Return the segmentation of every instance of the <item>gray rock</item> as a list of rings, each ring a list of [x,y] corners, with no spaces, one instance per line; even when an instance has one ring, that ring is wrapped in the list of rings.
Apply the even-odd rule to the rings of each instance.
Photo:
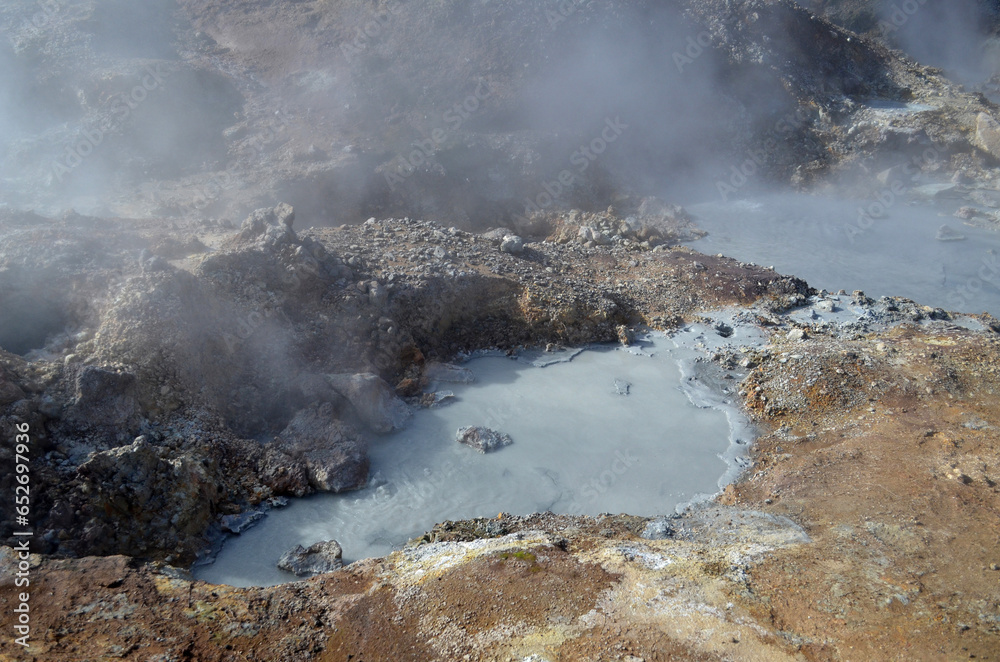
[[[380,434],[385,434],[404,428],[413,413],[405,402],[396,395],[393,388],[378,376],[370,373],[363,373],[354,375],[346,374],[326,375],[327,381],[334,390],[348,400],[363,422],[373,431]]]
[[[302,577],[320,573],[330,572],[343,567],[341,546],[334,540],[315,543],[306,549],[299,544],[294,548],[285,552],[278,561],[277,566],[281,569],[291,572],[297,576]]]
[[[977,116],[976,134],[974,142],[975,146],[986,152],[995,158],[1000,159],[1000,123],[987,113],[983,112]]]
[[[674,528],[672,519],[667,517],[659,517],[648,521],[641,535],[642,539],[657,540],[672,538],[676,532]]]
[[[251,527],[265,516],[264,512],[257,510],[231,515],[226,515],[221,518],[220,525],[223,530],[235,534],[239,534]]]
[[[522,253],[524,249],[524,242],[522,238],[516,235],[506,235],[501,243],[500,249],[502,252],[516,255]]]
[[[578,235],[581,242],[585,243],[589,241],[597,245],[608,245],[613,242],[601,231],[599,229],[587,226],[584,226],[580,228]]]
[[[234,238],[232,243],[237,247],[247,247],[251,246],[271,248],[297,242],[297,237],[292,227],[294,220],[294,210],[290,205],[283,203],[275,207],[258,209],[251,213],[241,226],[239,234]]]
[[[492,452],[498,449],[513,443],[510,436],[484,427],[473,426],[460,428],[457,432],[456,437],[456,441],[474,448],[482,453]]]
[[[336,420],[333,406],[329,403],[300,410],[276,440],[277,448],[304,462],[309,483],[314,489],[329,492],[338,492],[362,488],[367,482],[370,462],[364,442],[354,436],[344,424]]]
[[[832,300],[824,299],[816,303],[816,309],[825,312],[831,313],[836,311],[835,301],[834,303]]]
[[[142,419],[142,412],[139,400],[138,382],[135,376],[131,373],[89,366],[79,373],[76,380],[75,398],[68,411],[68,418],[87,429],[107,431],[108,438],[120,442],[125,441],[137,432]]]
[[[510,235],[510,231],[505,228],[496,228],[480,234],[480,237],[498,246],[504,239],[506,237]]]
[[[789,331],[787,335],[787,339],[793,341],[798,341],[805,340],[807,337],[806,331],[800,328],[796,328]]]
[[[629,395],[632,384],[627,381],[619,379],[615,379],[614,384],[615,390],[618,395],[626,396]]]

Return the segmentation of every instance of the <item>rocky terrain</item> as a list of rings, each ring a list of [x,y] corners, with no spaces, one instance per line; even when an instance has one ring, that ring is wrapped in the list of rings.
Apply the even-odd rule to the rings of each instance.
[[[908,45],[862,23],[881,11],[874,3],[729,1],[508,3],[97,1],[15,2],[0,6],[0,143],[0,439],[13,440],[26,423],[31,471],[31,558],[18,558],[14,500],[0,504],[0,658],[29,660],[737,660],[996,659],[1000,650],[999,323],[992,315],[960,316],[904,299],[817,291],[795,276],[682,246],[703,232],[678,202],[701,195],[745,195],[768,185],[872,195],[948,196],[966,205],[963,220],[994,228],[1000,206],[1000,119],[989,79],[963,84],[897,50]],[[746,472],[715,499],[674,517],[517,515],[442,524],[389,557],[344,564],[336,542],[292,550],[281,563],[308,579],[274,588],[239,589],[193,581],[190,565],[291,497],[359,489],[369,482],[368,444],[436,401],[433,375],[464,352],[629,343],[637,332],[683,328],[706,323],[722,340],[699,361],[699,380],[725,379],[760,430]],[[25,562],[31,574],[31,646],[14,644],[14,633]],[[0,443],[0,489],[15,494],[15,446]],[[728,342],[735,326],[766,334],[762,345]],[[508,441],[484,428],[468,443],[483,449]],[[826,322],[821,314],[845,310],[855,316]]]

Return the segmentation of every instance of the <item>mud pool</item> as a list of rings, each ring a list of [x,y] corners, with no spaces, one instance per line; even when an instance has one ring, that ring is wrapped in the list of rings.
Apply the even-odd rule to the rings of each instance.
[[[802,277],[813,287],[831,290],[863,290],[869,296],[903,296],[922,304],[959,312],[1000,314],[1000,233],[967,225],[952,215],[961,203],[944,199],[915,206],[901,200],[888,207],[886,213],[862,217],[861,211],[872,208],[876,200],[844,200],[805,195],[774,195],[751,199],[710,202],[688,206],[698,225],[710,234],[690,245],[698,251],[721,254],[775,268],[778,272]],[[966,239],[955,241],[940,241],[935,238],[944,224]]]
[[[240,586],[277,584],[297,578],[275,567],[280,554],[295,546],[334,538],[343,546],[345,563],[362,558],[385,555],[442,521],[495,516],[501,511],[516,514],[550,511],[565,514],[629,513],[635,515],[669,514],[684,504],[717,492],[739,472],[750,433],[720,388],[701,385],[692,371],[697,345],[719,341],[710,330],[693,328],[672,340],[662,336],[648,338],[628,349],[600,347],[576,352],[523,354],[516,360],[496,355],[475,358],[462,365],[475,376],[475,383],[439,383],[437,388],[455,393],[440,405],[417,413],[407,430],[371,442],[371,479],[369,487],[356,493],[311,496],[269,513],[259,524],[228,540],[213,564],[194,568],[197,579]],[[457,428],[480,424],[511,435],[514,444],[485,455],[454,441]]]

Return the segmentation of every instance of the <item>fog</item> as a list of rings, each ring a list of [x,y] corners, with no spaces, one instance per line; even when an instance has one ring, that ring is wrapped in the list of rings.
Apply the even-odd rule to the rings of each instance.
[[[389,3],[374,10],[355,3],[282,3],[243,10],[197,2],[128,3],[117,0],[21,2],[0,9],[0,64],[3,205],[57,215],[69,209],[98,215],[190,217],[213,216],[239,220],[248,210],[286,198],[319,225],[353,222],[378,214],[431,216],[468,226],[487,226],[511,219],[567,172],[552,208],[608,206],[619,193],[671,195],[711,190],[710,174],[752,148],[760,128],[798,103],[766,69],[733,62],[706,28],[685,15],[683,3],[521,3],[428,13],[416,3]],[[610,122],[619,129],[601,137]]]
[[[919,62],[944,69],[951,77],[963,82],[980,82],[1000,71],[1000,53],[996,49],[994,27],[997,16],[1000,12],[1000,4],[994,0],[912,0],[908,2],[883,2],[880,9],[878,29],[890,43],[897,46]]]

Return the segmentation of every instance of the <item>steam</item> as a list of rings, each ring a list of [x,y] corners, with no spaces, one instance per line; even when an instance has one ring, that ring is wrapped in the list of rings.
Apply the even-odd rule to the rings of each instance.
[[[990,27],[1000,12],[1000,4],[990,0],[894,0],[882,4],[878,28],[889,43],[895,45],[923,64],[941,68],[954,78],[964,82],[979,82],[1000,71],[1000,57],[989,39],[992,35]]]

